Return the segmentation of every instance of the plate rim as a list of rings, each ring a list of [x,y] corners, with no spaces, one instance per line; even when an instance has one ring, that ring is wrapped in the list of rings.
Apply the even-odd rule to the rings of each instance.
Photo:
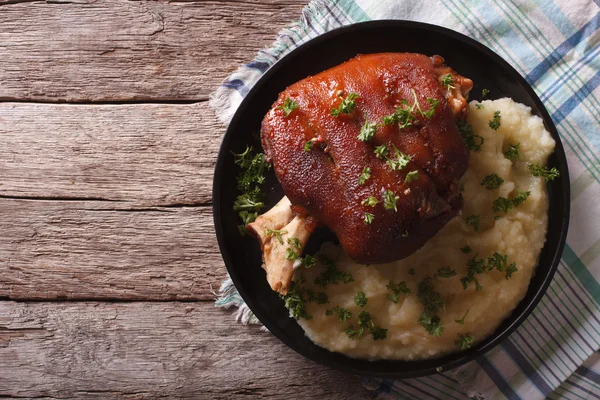
[[[556,248],[553,252],[547,271],[541,284],[524,310],[505,328],[500,332],[496,331],[481,342],[473,349],[453,353],[457,358],[443,364],[443,371],[451,370],[484,355],[505,340],[527,319],[540,302],[555,274],[565,246],[569,223],[570,209],[570,185],[568,165],[562,141],[553,120],[544,105],[531,86],[516,69],[491,49],[474,39],[461,33],[439,25],[407,20],[382,19],[355,23],[336,28],[309,40],[292,50],[276,62],[263,74],[246,95],[237,108],[223,135],[215,167],[212,190],[213,222],[220,252],[230,277],[243,300],[258,319],[273,335],[297,353],[316,363],[357,375],[385,378],[412,378],[439,373],[438,368],[425,368],[418,371],[398,371],[393,368],[388,373],[373,373],[328,359],[317,358],[300,350],[294,342],[281,333],[281,329],[270,321],[260,310],[257,314],[255,303],[240,283],[240,279],[236,274],[225,246],[221,221],[221,195],[219,190],[228,150],[223,146],[233,126],[237,125],[243,114],[245,107],[269,80],[271,76],[284,67],[283,60],[304,50],[337,36],[363,29],[392,28],[415,28],[429,30],[466,43],[487,55],[518,80],[540,112],[544,126],[551,134],[556,143],[553,155],[557,158],[557,162],[561,167],[560,173],[561,194],[563,206],[560,222],[561,227]],[[410,360],[375,360],[357,359],[368,363],[411,364]],[[546,245],[545,240],[542,252]]]

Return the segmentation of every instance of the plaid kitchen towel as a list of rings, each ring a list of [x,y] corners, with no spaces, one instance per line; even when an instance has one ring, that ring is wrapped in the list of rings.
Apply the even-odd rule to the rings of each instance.
[[[323,33],[346,24],[377,19],[403,19],[435,24],[459,31],[490,47],[520,72],[541,98],[556,124],[567,153],[571,182],[571,220],[567,243],[557,272],[545,296],[532,314],[507,340],[485,355],[462,367],[433,376],[403,380],[364,379],[364,383],[375,399],[465,399],[470,398],[497,399],[600,399],[600,97],[600,0],[434,0],[426,1],[400,0],[315,0],[305,7],[300,20],[285,28],[272,46],[259,52],[255,59],[230,76],[214,93],[211,102],[221,120],[227,123],[248,91],[266,70],[295,47]],[[244,322],[255,322],[230,281],[225,281],[218,306],[240,306],[237,317]]]

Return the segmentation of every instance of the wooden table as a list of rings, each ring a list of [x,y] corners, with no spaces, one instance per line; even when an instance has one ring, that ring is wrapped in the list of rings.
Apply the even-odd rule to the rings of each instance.
[[[0,398],[86,398],[103,399],[187,398],[208,399],[251,398],[366,398],[358,378],[338,373],[305,360],[259,328],[237,325],[229,312],[214,308],[213,299],[225,272],[213,230],[211,210],[211,184],[216,155],[224,129],[208,106],[209,93],[229,74],[274,39],[278,30],[299,16],[303,3],[292,0],[189,1],[159,2],[112,0],[0,0]]]

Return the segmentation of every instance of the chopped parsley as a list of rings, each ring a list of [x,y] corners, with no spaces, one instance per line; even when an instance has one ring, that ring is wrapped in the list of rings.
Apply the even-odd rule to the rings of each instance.
[[[363,200],[361,204],[364,205],[372,207],[374,207],[380,202],[373,196],[369,196],[368,198]]]
[[[496,110],[493,114],[492,120],[489,121],[489,127],[494,130],[498,130],[500,128],[501,124],[501,115],[500,111]]]
[[[258,212],[240,211],[239,216],[242,220],[243,224],[239,225],[238,226],[239,234],[243,236],[247,234],[246,225],[254,221],[255,221],[258,216]]]
[[[311,255],[305,255],[301,260],[301,266],[302,266],[308,269],[309,268],[310,268],[317,264],[316,263],[317,261],[315,257]]]
[[[505,158],[510,160],[512,161],[516,160],[519,156],[519,152],[520,142],[515,145],[510,144],[508,149],[504,154]]]
[[[477,254],[471,258],[467,262],[467,271],[466,276],[460,279],[463,289],[466,289],[471,282],[475,282],[475,286],[477,291],[481,291],[482,287],[481,285],[475,276],[477,274],[481,274],[485,272],[487,267],[484,259],[477,260]]]
[[[518,190],[518,192],[517,194],[513,200],[514,207],[516,207],[518,206],[526,200],[530,196],[531,192],[529,191],[524,191]]]
[[[448,90],[449,91],[453,89],[455,89],[454,82],[452,74],[448,73],[448,74],[442,76],[442,81],[441,79],[442,86],[447,88]]]
[[[484,98],[489,94],[489,90],[485,88],[481,91],[482,98]]]
[[[358,179],[358,183],[359,185],[363,185],[371,176],[371,171],[370,167],[364,167],[362,172]]]
[[[471,226],[473,227],[475,231],[479,231],[480,225],[480,217],[476,215],[465,216],[465,221],[467,225],[467,226]]]
[[[531,192],[529,191],[524,191],[518,190],[517,194],[512,200],[502,197],[497,198],[493,201],[492,208],[493,212],[501,212],[508,213],[509,210],[515,207],[517,207],[525,201],[530,196]]]
[[[468,254],[472,252],[471,246],[467,245],[465,246],[460,249],[464,254]]]
[[[376,157],[381,159],[385,158],[388,154],[389,152],[387,146],[384,144],[381,145],[376,147],[375,146],[374,152],[376,155]]]
[[[479,103],[474,106],[478,109],[483,109],[484,107],[484,105],[480,103]]]
[[[504,182],[504,180],[494,173],[493,173],[486,176],[482,179],[481,184],[483,186],[487,189],[490,190],[498,189]]]
[[[299,106],[297,102],[287,97],[284,101],[283,105],[278,106],[277,108],[283,111],[287,117],[295,110],[299,108]]]
[[[344,308],[339,306],[336,306],[331,309],[326,310],[325,314],[328,316],[336,314],[340,322],[346,321],[352,317],[352,313],[348,310]]]
[[[419,324],[432,336],[438,337],[443,333],[444,327],[438,314],[439,311],[445,307],[442,295],[434,289],[435,278],[427,277],[417,284],[417,296],[418,300],[423,306],[423,310],[418,319]]]
[[[547,169],[549,167],[543,167],[537,164],[532,164],[528,167],[534,177],[543,177],[546,182],[550,182],[560,176],[560,171],[556,168]]]
[[[415,110],[420,114],[420,115],[429,119],[434,115],[436,109],[440,102],[436,99],[431,98],[427,98],[426,101],[430,107],[426,112],[422,110],[418,101],[416,93],[414,89],[412,89],[412,93],[414,98],[414,102],[412,107],[410,110],[412,114]]]
[[[354,325],[349,326],[345,331],[348,337],[352,339],[358,339],[362,338],[367,330],[371,335],[374,340],[381,340],[386,338],[388,330],[380,327],[377,327],[373,321],[369,313],[365,311],[361,311],[358,316],[358,328],[354,330]]]
[[[286,260],[293,261],[299,258],[299,254],[295,250],[291,248],[287,248],[286,250],[286,254],[285,256]]]
[[[247,146],[244,152],[238,154],[234,152],[234,163],[239,166],[242,170],[237,177],[237,187],[240,193],[234,202],[233,209],[238,212],[239,217],[243,220],[243,225],[237,226],[241,234],[246,234],[245,226],[253,221],[258,217],[258,213],[264,206],[264,195],[260,187],[265,179],[264,171],[269,168],[269,164],[267,164],[263,153],[254,153],[251,146]]]
[[[364,224],[368,225],[372,223],[374,219],[374,214],[367,212],[366,212],[363,219],[364,223]]]
[[[472,345],[475,339],[471,334],[468,333],[464,335],[460,334],[459,335],[459,339],[458,339],[454,342],[461,350],[465,350],[470,348]]]
[[[466,289],[471,282],[475,282],[476,290],[481,292],[482,286],[474,275],[494,270],[505,273],[505,278],[509,279],[513,273],[518,271],[518,269],[515,262],[508,264],[508,256],[495,252],[493,255],[486,260],[482,258],[478,260],[476,255],[468,260],[467,261],[467,272],[465,277],[460,280],[464,289]]]
[[[509,279],[513,273],[518,271],[518,269],[515,262],[508,264],[508,255],[502,255],[496,252],[495,252],[492,257],[488,258],[488,270],[493,270],[495,269],[500,272],[505,272],[505,279]]]
[[[281,244],[285,244],[281,235],[284,234],[288,233],[288,231],[286,230],[276,230],[266,229],[266,236],[269,237],[275,236]]]
[[[484,138],[481,136],[475,134],[472,128],[472,126],[465,121],[458,121],[457,126],[459,133],[465,142],[469,150],[476,151],[480,151],[482,146],[484,142]]]
[[[465,313],[462,317],[461,319],[457,320],[454,321],[458,323],[459,324],[464,325],[466,316],[467,316],[470,310],[471,309],[467,309]]]
[[[360,290],[354,298],[354,301],[356,305],[362,308],[363,307],[367,304],[368,300],[364,292]]]
[[[233,207],[235,211],[249,211],[260,210],[264,205],[262,198],[262,192],[259,190],[255,190],[238,196],[234,202],[234,207]]]
[[[416,113],[428,119],[432,118],[439,103],[439,100],[432,98],[427,98],[426,101],[429,106],[429,108],[424,112],[418,101],[416,93],[413,88],[412,92],[414,99],[414,103],[410,108],[407,99],[402,99],[400,102],[400,106],[396,108],[395,112],[389,116],[385,116],[381,119],[384,126],[397,123],[400,129],[404,129],[413,126],[416,120],[415,113]]]
[[[330,114],[335,117],[339,117],[342,114],[352,114],[356,107],[356,103],[355,99],[360,98],[359,94],[352,92],[347,95],[346,99],[342,99],[342,100],[338,107],[331,110]]]
[[[414,180],[418,179],[419,174],[418,170],[416,170],[409,172],[405,177],[405,182],[408,183],[412,182]]]
[[[412,126],[416,118],[412,113],[412,109],[403,108],[404,106],[408,106],[408,102],[404,99],[400,101],[401,106],[397,107],[396,111],[392,114],[388,116],[384,116],[382,119],[383,126],[391,125],[397,123],[400,129],[404,129]]]
[[[349,283],[355,281],[352,275],[346,272],[340,271],[336,266],[334,262],[326,256],[323,255],[319,255],[319,261],[325,265],[325,270],[314,279],[314,283],[319,287],[326,288],[330,284],[345,283]]]
[[[409,236],[408,230],[405,231],[405,232],[401,234],[402,235],[400,236],[404,238]]]
[[[310,152],[312,148],[313,144],[312,140],[310,140],[306,142],[304,146],[304,151],[306,152]]]
[[[410,268],[408,271],[408,274],[414,276],[415,274],[415,270],[414,268]]]
[[[293,246],[298,249],[302,248],[301,247],[301,243],[299,239],[300,238],[294,237],[287,239],[287,243]]]
[[[357,139],[363,142],[367,142],[370,141],[373,137],[377,129],[377,124],[375,123],[369,123],[367,118],[365,114],[365,122],[361,129]]]
[[[392,171],[399,171],[406,167],[411,160],[413,159],[408,155],[402,152],[394,145],[393,147],[395,153],[396,159],[388,158],[386,163]]]
[[[499,197],[493,201],[492,208],[493,212],[501,212],[508,213],[509,210],[514,207],[514,203],[510,200],[504,197]]]
[[[317,293],[300,285],[297,281],[292,281],[286,295],[279,295],[284,301],[285,306],[289,311],[291,316],[296,319],[302,318],[306,320],[312,319],[312,316],[308,314],[306,307],[308,303],[315,302],[318,304],[324,304],[328,303],[328,299],[326,293],[321,292]]]
[[[384,195],[383,193],[384,208],[389,211],[392,211],[397,212],[397,201],[400,197],[396,196],[394,192],[390,190],[385,190]]]
[[[438,269],[437,272],[436,276],[438,277],[445,278],[449,278],[456,275],[458,273],[454,270],[453,270],[448,266],[443,266]]]
[[[387,298],[391,301],[396,304],[398,303],[400,294],[404,294],[406,298],[411,292],[407,285],[405,281],[399,282],[401,283],[395,284],[391,279],[386,287],[391,293],[388,293]]]

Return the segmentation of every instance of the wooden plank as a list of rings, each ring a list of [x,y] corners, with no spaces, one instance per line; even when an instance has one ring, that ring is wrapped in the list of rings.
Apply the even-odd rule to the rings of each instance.
[[[19,103],[0,103],[0,196],[11,197],[98,199],[126,202],[131,206],[186,205],[208,204],[211,199],[212,176],[223,128],[205,102],[190,105],[147,104],[141,105],[62,105]]]
[[[360,386],[358,378],[333,371],[308,361],[259,328],[239,325],[233,322],[230,313],[216,309],[211,303],[28,303],[0,302],[0,398],[30,397],[65,398],[116,398],[147,399],[160,397],[206,399],[268,398],[295,399],[354,399],[367,397],[367,391]]]
[[[272,43],[277,32],[288,23],[299,18],[304,2],[293,0],[206,1],[202,0],[185,2],[123,1],[119,0],[26,2],[9,0],[0,2],[0,100],[68,101],[73,102],[149,100],[205,100],[211,91],[240,64],[249,62],[258,50]]]
[[[214,294],[226,274],[214,234],[211,207],[160,207],[133,211],[116,203],[97,201],[41,201],[0,199],[0,297],[15,299],[71,299],[180,300],[214,299]]]

